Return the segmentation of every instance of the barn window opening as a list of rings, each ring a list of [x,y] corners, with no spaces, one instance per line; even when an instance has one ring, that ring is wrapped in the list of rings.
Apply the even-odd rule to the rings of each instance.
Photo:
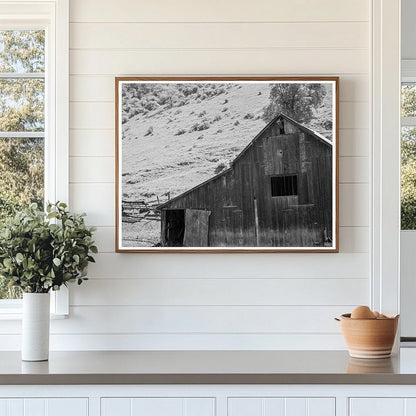
[[[298,195],[298,179],[297,175],[289,175],[285,176],[279,176],[271,177],[271,193],[272,197],[287,196],[293,196]]]

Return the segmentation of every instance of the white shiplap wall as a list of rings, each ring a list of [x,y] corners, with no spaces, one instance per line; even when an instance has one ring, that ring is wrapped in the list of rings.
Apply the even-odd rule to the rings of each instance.
[[[97,240],[100,251],[96,265],[90,268],[90,281],[71,291],[69,319],[52,322],[52,349],[263,349],[344,348],[344,343],[333,317],[351,310],[356,304],[369,304],[369,203],[369,148],[370,2],[365,0],[279,0],[243,1],[239,0],[199,2],[188,0],[169,1],[127,0],[70,0],[70,204],[74,211],[87,211],[89,223],[98,227]],[[340,254],[114,254],[114,247],[114,77],[125,75],[328,75],[340,77]],[[3,329],[10,334],[9,343],[18,336],[20,329],[15,323],[4,323]]]

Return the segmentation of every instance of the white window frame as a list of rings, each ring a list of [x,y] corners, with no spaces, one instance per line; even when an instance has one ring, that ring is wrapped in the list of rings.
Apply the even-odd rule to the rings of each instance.
[[[0,0],[0,29],[37,29],[46,31],[45,43],[45,201],[56,201],[69,202],[69,176],[68,172],[69,134],[69,0]],[[63,286],[60,291],[52,291],[51,302],[51,313],[55,316],[66,316],[69,312],[68,290]],[[6,319],[21,318],[22,300],[0,300],[0,319]]]
[[[401,58],[400,54],[401,46],[401,2],[389,0],[372,0],[372,102],[370,108],[370,118],[372,122],[372,147],[371,151],[372,175],[371,187],[372,203],[370,208],[372,221],[371,248],[371,260],[370,305],[372,309],[388,313],[400,313],[400,93],[401,81],[400,70]],[[395,349],[399,346],[397,342]]]
[[[414,303],[412,293],[413,286],[411,282],[413,278],[412,273],[410,273],[409,266],[412,261],[408,258],[410,250],[412,252],[416,231],[416,230],[401,230],[401,242],[402,246],[401,261],[403,268],[401,276],[402,281],[401,302],[402,316],[401,320],[402,336],[406,338],[413,338],[415,326],[411,323],[414,310]],[[416,60],[402,60],[401,83],[416,83]],[[411,127],[416,128],[416,117],[401,117],[401,127]],[[415,347],[415,342],[410,340],[402,342],[401,346],[411,347]]]

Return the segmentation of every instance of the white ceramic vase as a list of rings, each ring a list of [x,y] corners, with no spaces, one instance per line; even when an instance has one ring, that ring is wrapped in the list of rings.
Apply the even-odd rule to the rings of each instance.
[[[49,340],[50,318],[50,293],[24,293],[23,298],[22,346],[22,361],[46,361],[49,357]]]

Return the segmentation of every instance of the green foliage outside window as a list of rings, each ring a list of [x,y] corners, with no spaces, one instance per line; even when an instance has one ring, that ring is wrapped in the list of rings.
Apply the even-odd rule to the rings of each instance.
[[[4,137],[0,134],[0,223],[3,223],[17,212],[34,202],[43,207],[44,199],[44,138],[16,138]],[[40,78],[17,78],[7,77],[0,80],[0,132],[43,132],[44,128],[44,80]],[[0,73],[43,73],[45,69],[45,31],[0,31]],[[18,289],[8,287],[4,280],[0,278],[0,298],[17,298],[22,295]]]
[[[416,230],[416,126],[414,127],[403,127],[401,137],[401,229],[406,230]],[[402,102],[401,113],[402,117],[412,117],[416,116],[416,86],[413,84],[403,84],[402,89]]]
[[[401,170],[401,229],[406,230],[411,230],[416,229],[416,128],[402,128],[401,157],[401,161],[402,165]]]

